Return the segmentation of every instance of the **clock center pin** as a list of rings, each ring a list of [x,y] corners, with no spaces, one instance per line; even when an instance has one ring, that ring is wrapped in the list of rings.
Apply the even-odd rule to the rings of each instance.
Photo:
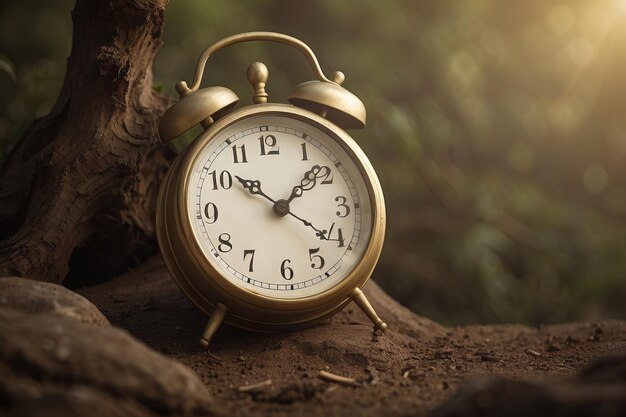
[[[289,204],[286,200],[282,199],[275,201],[273,208],[274,211],[278,216],[283,217],[289,214],[290,208]]]

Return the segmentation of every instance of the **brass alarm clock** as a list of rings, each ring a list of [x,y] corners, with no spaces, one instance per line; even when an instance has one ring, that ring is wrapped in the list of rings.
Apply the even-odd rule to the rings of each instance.
[[[373,271],[382,249],[385,229],[385,210],[382,190],[374,170],[362,150],[344,130],[365,127],[366,112],[363,103],[340,85],[345,77],[337,71],[330,80],[324,75],[312,50],[302,41],[283,34],[268,32],[251,32],[228,37],[207,48],[200,56],[191,88],[183,80],[175,86],[181,97],[161,118],[159,129],[162,142],[166,143],[200,123],[205,129],[175,160],[161,186],[157,210],[157,235],[163,258],[174,280],[193,303],[210,317],[199,342],[205,349],[222,321],[248,330],[265,331],[301,328],[327,319],[353,301],[368,315],[376,329],[385,330],[386,325],[377,315],[361,290]],[[199,88],[207,59],[221,48],[246,41],[274,41],[298,48],[308,60],[318,80],[297,85],[289,98],[290,104],[269,103],[265,88],[269,72],[263,63],[252,63],[246,75],[254,90],[253,105],[234,110],[239,98],[230,89],[223,87]]]

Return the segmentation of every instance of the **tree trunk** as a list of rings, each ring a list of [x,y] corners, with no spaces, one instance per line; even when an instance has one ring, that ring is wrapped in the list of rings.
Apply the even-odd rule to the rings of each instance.
[[[36,121],[11,154],[0,171],[0,273],[74,285],[88,284],[74,277],[105,278],[141,260],[156,250],[154,235],[154,203],[160,182],[172,158],[168,151],[158,144],[158,119],[171,101],[152,90],[152,62],[160,45],[166,0],[77,0],[72,16],[74,24],[72,52],[68,60],[65,81],[58,99],[50,114]]]

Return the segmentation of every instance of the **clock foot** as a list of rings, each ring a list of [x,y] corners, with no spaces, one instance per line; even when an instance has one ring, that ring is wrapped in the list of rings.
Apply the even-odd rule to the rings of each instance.
[[[364,294],[359,288],[356,288],[352,291],[351,296],[352,300],[356,303],[372,322],[374,326],[374,330],[379,330],[383,332],[387,329],[387,325],[377,314],[368,300]]]
[[[210,316],[199,341],[201,347],[206,350],[208,349],[210,342],[212,338],[221,324],[225,316],[227,309],[223,304],[218,303]]]

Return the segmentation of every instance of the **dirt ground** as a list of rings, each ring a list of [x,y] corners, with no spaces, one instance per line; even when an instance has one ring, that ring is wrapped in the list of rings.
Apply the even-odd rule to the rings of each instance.
[[[123,328],[154,349],[183,363],[195,371],[207,386],[215,401],[216,414],[233,416],[284,415],[326,416],[333,415],[395,416],[424,415],[451,396],[467,380],[474,377],[498,375],[523,380],[559,381],[558,377],[575,375],[600,355],[626,348],[626,323],[621,321],[564,324],[533,328],[517,325],[470,326],[446,328],[412,313],[395,302],[372,282],[364,290],[379,313],[390,325],[385,335],[372,334],[371,324],[356,306],[351,305],[326,323],[300,332],[276,334],[258,334],[223,326],[212,342],[210,354],[199,350],[197,339],[207,319],[178,290],[160,259],[156,257],[138,269],[106,283],[77,291],[97,305],[113,324]],[[320,370],[355,379],[353,384],[329,382],[319,378]]]

